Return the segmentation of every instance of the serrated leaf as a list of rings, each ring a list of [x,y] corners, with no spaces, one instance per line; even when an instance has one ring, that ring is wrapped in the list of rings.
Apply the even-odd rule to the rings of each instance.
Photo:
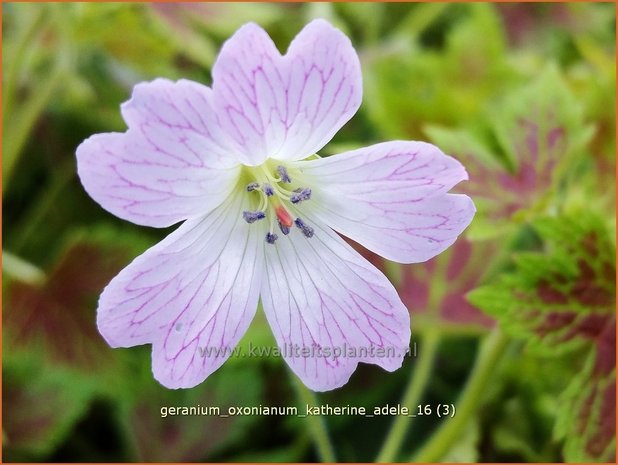
[[[136,460],[143,462],[197,462],[202,461],[227,444],[242,440],[249,426],[261,417],[253,415],[223,416],[228,414],[229,407],[249,407],[261,405],[263,383],[257,364],[233,365],[226,365],[209,377],[208,381],[191,389],[169,390],[154,381],[147,365],[142,363],[138,367],[137,379],[133,385],[133,395],[120,399],[121,407],[119,412],[121,421],[132,444]]]
[[[493,120],[493,128],[498,141],[515,170],[521,172],[528,166],[533,167],[538,174],[552,169],[560,162],[566,159],[584,143],[588,140],[591,134],[583,123],[582,106],[567,86],[559,70],[555,66],[551,65],[544,69],[534,81],[506,98],[495,111],[501,111],[501,116]]]
[[[588,360],[583,368],[574,362],[574,380],[563,395],[565,406],[559,416],[558,434],[567,438],[565,452],[572,461],[608,461],[615,452],[615,343],[615,246],[604,219],[589,211],[556,218],[545,218],[536,222],[535,227],[546,246],[544,253],[528,253],[517,258],[515,271],[502,277],[497,283],[480,288],[469,294],[471,302],[498,319],[505,330],[524,340],[529,350],[548,357],[569,353],[575,362],[577,355],[588,354]]]
[[[436,257],[422,264],[402,265],[390,262],[350,241],[352,245],[373,264],[384,272],[394,285],[404,304],[414,316],[414,324],[416,328],[425,325],[434,325],[439,322],[446,326],[455,325],[460,330],[466,328],[475,331],[482,331],[493,326],[493,319],[484,314],[467,301],[466,295],[480,283],[487,269],[487,258],[496,252],[498,245],[494,242],[471,242],[461,236],[450,248]]]
[[[564,388],[573,378],[570,370],[575,362],[573,357],[552,358],[552,363],[547,363],[547,359],[540,357],[518,357],[508,357],[504,364],[504,372],[501,383],[497,383],[499,393],[493,401],[494,406],[488,406],[486,415],[492,419],[490,434],[493,440],[490,447],[496,449],[493,460],[504,461],[505,456],[510,461],[545,463],[558,462],[563,459],[560,442],[555,440],[552,433],[556,418],[556,414],[562,407],[559,397]]]
[[[578,154],[593,134],[593,129],[584,124],[581,106],[555,67],[549,66],[530,84],[524,86],[493,105],[488,111],[486,120],[490,122],[485,128],[451,129],[428,126],[427,132],[435,143],[462,162],[468,171],[470,180],[457,189],[473,197],[478,210],[477,217],[471,227],[470,236],[476,238],[494,237],[512,229],[520,223],[534,218],[560,204],[560,197],[554,192],[565,179],[566,171],[571,165],[573,155]],[[480,137],[476,133],[486,134]]]
[[[3,407],[3,431],[5,435],[3,442],[3,459],[10,461],[30,461],[45,458],[64,438],[78,419],[84,414],[95,391],[93,383],[59,370],[48,369],[23,358],[7,361],[5,357],[3,365],[3,387],[2,391]]]
[[[560,409],[557,425],[557,435],[566,437],[565,456],[568,462],[615,462],[616,456],[616,320],[611,318],[596,341],[596,347],[590,351],[588,359],[582,372],[574,380],[563,395],[561,401],[572,407]]]
[[[543,219],[536,222],[534,226],[548,245],[546,254],[521,254],[516,260],[517,272],[503,277],[499,283],[477,289],[468,295],[472,303],[498,319],[514,335],[526,338],[528,346],[536,350],[553,354],[573,349],[583,343],[590,343],[598,336],[613,313],[615,305],[615,263],[612,259],[614,246],[601,219],[583,213],[576,217]]]
[[[81,232],[73,236],[61,252],[56,262],[47,273],[47,278],[42,285],[34,285],[10,280],[6,286],[6,305],[3,312],[3,342],[4,350],[13,354],[22,353],[38,353],[46,364],[91,375],[108,371],[116,362],[112,351],[97,330],[95,313],[98,296],[104,287],[136,254],[136,250],[143,250],[143,239],[132,237],[123,237],[117,231],[100,229]]]
[[[423,137],[422,129],[427,124],[454,125],[477,119],[484,104],[502,94],[506,84],[513,78],[513,73],[505,58],[503,51],[504,43],[498,16],[493,5],[478,3],[451,9],[453,26],[449,28],[445,47],[438,50],[418,47],[414,44],[399,44],[398,40],[410,39],[403,28],[399,38],[394,38],[382,49],[371,50],[363,56],[364,85],[365,89],[364,106],[367,116],[382,133],[382,138],[396,138],[411,139]],[[486,40],[479,41],[478,30],[483,30]]]
[[[236,3],[172,3],[160,5],[152,4],[148,6],[173,26],[176,31],[186,31],[191,28],[195,33],[199,32],[198,26],[226,38],[246,22],[253,21],[265,27],[277,19],[282,13],[282,6],[250,2],[246,2],[241,5]]]

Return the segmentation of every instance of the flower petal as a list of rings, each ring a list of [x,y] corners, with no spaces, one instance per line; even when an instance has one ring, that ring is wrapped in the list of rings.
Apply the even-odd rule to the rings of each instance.
[[[250,23],[240,28],[223,46],[212,72],[216,108],[222,124],[244,154],[246,164],[258,165],[268,158],[291,160],[303,159],[321,149],[357,111],[362,97],[362,79],[358,57],[348,38],[324,20],[314,20],[305,27],[291,43],[286,55],[282,57],[266,32],[256,24]]]
[[[468,178],[465,169],[457,160],[445,155],[436,147],[427,143],[394,141],[379,144],[322,159],[297,163],[305,178],[300,180],[313,188],[312,200],[303,205],[331,227],[384,257],[391,260],[404,263],[423,262],[435,256],[451,245],[472,220],[475,210],[472,200],[464,195],[446,194],[455,184]]]
[[[409,345],[410,333],[409,313],[386,277],[328,228],[312,222],[316,234],[310,239],[298,234],[277,242],[276,247],[265,247],[266,271],[262,286],[262,304],[278,344],[288,364],[309,388],[318,391],[334,389],[346,383],[355,369],[359,361],[376,364],[389,371],[399,368]]]
[[[221,136],[222,132],[213,116],[210,88],[188,81],[173,82],[161,79],[137,85],[130,100],[122,105],[122,113],[130,129],[124,133],[97,134],[84,141],[77,149],[78,174],[87,192],[104,208],[117,216],[141,225],[164,227],[185,219],[205,214],[217,206],[227,197],[234,186],[240,171],[238,159],[234,158],[230,143]]]
[[[127,347],[149,343],[153,344],[153,369],[155,377],[164,385],[171,388],[192,387],[201,382],[224,362],[247,329],[257,307],[260,283],[258,270],[263,268],[263,236],[257,233],[261,225],[249,225],[242,220],[241,212],[247,197],[240,193],[214,210],[203,219],[187,221],[163,241],[137,258],[106,287],[99,301],[98,326],[101,333],[112,347]]]

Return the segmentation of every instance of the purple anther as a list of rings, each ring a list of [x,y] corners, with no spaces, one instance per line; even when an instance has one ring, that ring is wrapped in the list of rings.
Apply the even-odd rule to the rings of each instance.
[[[296,218],[295,223],[298,228],[301,229],[302,232],[307,238],[311,238],[314,234],[314,229],[304,223],[301,218]]]
[[[243,215],[244,220],[248,223],[254,223],[254,222],[265,218],[265,212],[261,211],[245,211],[244,210]]]
[[[310,188],[302,188],[294,190],[296,193],[291,195],[290,198],[291,203],[296,204],[303,201],[308,200],[311,198],[311,192],[312,192]]]
[[[291,183],[291,179],[288,174],[287,170],[284,166],[280,165],[278,166],[277,167],[277,171],[280,177],[282,182],[287,183]]]
[[[265,239],[267,243],[272,244],[274,244],[278,237],[276,234],[269,232],[266,235]]]
[[[262,191],[264,192],[266,196],[270,197],[270,196],[274,195],[274,191],[273,187],[268,184],[264,184],[262,187]]]
[[[281,231],[284,235],[288,235],[290,232],[290,228],[284,225],[279,221],[278,223]]]
[[[259,183],[255,182],[251,182],[246,186],[246,190],[249,192],[253,191],[259,188],[260,187]]]

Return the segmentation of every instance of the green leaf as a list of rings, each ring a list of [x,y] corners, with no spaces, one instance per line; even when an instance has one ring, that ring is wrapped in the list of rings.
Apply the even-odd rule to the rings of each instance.
[[[493,169],[499,169],[501,165],[496,156],[487,146],[481,135],[475,134],[475,130],[461,129],[448,129],[443,127],[432,125],[427,125],[424,130],[434,143],[436,143],[446,154],[455,154],[465,160],[473,159],[476,162],[481,162]]]
[[[394,285],[403,303],[413,315],[415,330],[434,329],[438,328],[448,332],[477,334],[482,333],[493,326],[494,320],[466,301],[466,295],[480,284],[488,271],[488,256],[495,257],[499,245],[494,241],[470,241],[461,236],[453,245],[439,255],[424,263],[408,265],[391,262],[349,240],[348,241],[356,250],[384,273]]]
[[[3,343],[4,350],[16,354],[37,354],[45,364],[65,369],[88,376],[113,372],[118,360],[97,330],[95,312],[97,299],[104,286],[140,251],[144,249],[145,241],[139,237],[123,235],[116,230],[100,228],[78,232],[69,238],[54,264],[46,273],[47,279],[40,285],[9,280],[5,287],[7,304],[3,316],[4,334]]]
[[[484,413],[484,421],[492,438],[491,446],[494,450],[490,460],[499,462],[508,461],[545,463],[552,462],[559,462],[563,459],[560,442],[555,440],[552,433],[556,419],[556,413],[561,407],[559,397],[565,386],[573,377],[571,370],[573,366],[573,358],[552,358],[552,363],[541,357],[527,357],[515,356],[505,360],[503,376],[498,384],[498,392]]]
[[[477,463],[479,459],[480,430],[477,418],[472,418],[469,422],[460,438],[455,442],[446,455],[441,458],[442,463]]]
[[[61,370],[50,369],[24,357],[5,357],[3,363],[3,425],[5,437],[3,441],[3,458],[9,461],[31,461],[45,459],[67,435],[77,420],[83,416],[95,391],[94,383]]]
[[[449,9],[452,27],[444,28],[448,31],[445,45],[437,50],[423,47],[416,41],[410,41],[417,34],[402,27],[395,36],[383,43],[380,48],[369,49],[362,56],[365,93],[364,106],[368,117],[381,132],[381,138],[394,138],[411,139],[423,137],[423,127],[428,124],[455,125],[478,119],[485,102],[493,100],[503,94],[505,86],[513,79],[514,73],[505,58],[504,41],[499,18],[493,5],[483,4],[468,4]],[[484,39],[479,41],[478,30],[483,30]],[[415,9],[409,17],[414,18]]]
[[[565,454],[571,461],[609,461],[615,452],[615,303],[615,244],[605,219],[588,211],[570,212],[559,218],[544,218],[536,221],[534,227],[545,244],[544,252],[523,254],[516,258],[514,271],[501,277],[498,282],[475,290],[468,295],[472,303],[498,319],[505,330],[526,342],[526,346],[530,351],[541,355],[554,357],[568,353],[573,362],[573,380],[562,396],[563,402],[556,429],[559,436],[566,438]],[[581,355],[588,357],[583,367],[576,361]]]
[[[524,86],[521,90],[510,95],[492,110],[501,117],[493,119],[493,128],[497,139],[513,169],[520,171],[528,165],[535,167],[538,172],[553,168],[559,163],[562,163],[578,150],[589,140],[591,135],[590,128],[583,125],[583,107],[566,84],[557,66],[548,65],[530,85]]]
[[[443,150],[459,159],[469,172],[470,180],[456,188],[474,198],[478,213],[471,227],[470,236],[478,239],[498,236],[561,205],[563,197],[559,191],[566,181],[580,182],[582,177],[573,175],[569,180],[570,170],[574,165],[574,156],[581,158],[582,152],[593,133],[592,127],[585,125],[581,105],[564,81],[559,71],[553,66],[548,66],[534,81],[509,94],[485,111],[487,124],[483,127],[471,126],[466,129],[450,129],[428,125],[427,132],[433,141]]]
[[[559,437],[566,437],[565,456],[568,462],[615,462],[616,449],[616,320],[612,317],[596,340],[596,347],[589,351],[588,358],[583,369],[573,381],[561,397],[561,404],[570,407],[559,409],[556,432]]]
[[[282,357],[273,355],[270,351],[278,347],[269,324],[263,311],[260,303],[257,312],[246,333],[241,339],[237,347],[240,357],[233,355],[228,359],[227,364],[251,364],[266,363],[278,365],[284,363]]]
[[[117,414],[134,451],[136,462],[201,462],[231,443],[238,443],[245,439],[250,426],[260,420],[260,416],[253,415],[223,416],[228,414],[229,407],[249,407],[262,405],[263,382],[258,364],[226,364],[209,377],[207,381],[191,389],[169,390],[153,380],[149,365],[142,360],[135,367],[134,378],[125,395],[119,399],[120,408]],[[183,407],[195,409],[195,414],[183,414]]]
[[[535,350],[552,354],[573,349],[583,343],[588,344],[598,336],[613,313],[615,302],[615,264],[612,260],[615,248],[603,219],[591,214],[583,212],[569,217],[540,219],[533,225],[547,244],[547,250],[545,254],[535,253],[520,254],[516,259],[517,272],[502,277],[498,283],[477,289],[468,295],[472,303],[498,319],[511,334],[526,338],[528,346]]]

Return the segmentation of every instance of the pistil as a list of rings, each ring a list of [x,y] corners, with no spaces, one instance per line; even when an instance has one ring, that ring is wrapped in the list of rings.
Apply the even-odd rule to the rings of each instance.
[[[290,214],[285,207],[281,204],[275,206],[275,210],[279,223],[289,228],[293,225],[293,220]]]
[[[250,171],[255,180],[246,185],[247,192],[259,192],[261,198],[257,210],[243,212],[243,217],[249,224],[265,218],[268,214],[271,218],[269,230],[265,237],[265,241],[269,244],[275,244],[279,237],[273,230],[275,218],[281,232],[284,236],[289,234],[294,225],[299,228],[305,237],[310,238],[314,235],[314,230],[301,219],[292,214],[291,204],[286,207],[286,202],[295,205],[311,199],[312,191],[309,187],[301,187],[283,186],[287,184],[292,184],[292,180],[285,166],[279,165],[274,168],[274,174],[272,165],[265,164]]]

